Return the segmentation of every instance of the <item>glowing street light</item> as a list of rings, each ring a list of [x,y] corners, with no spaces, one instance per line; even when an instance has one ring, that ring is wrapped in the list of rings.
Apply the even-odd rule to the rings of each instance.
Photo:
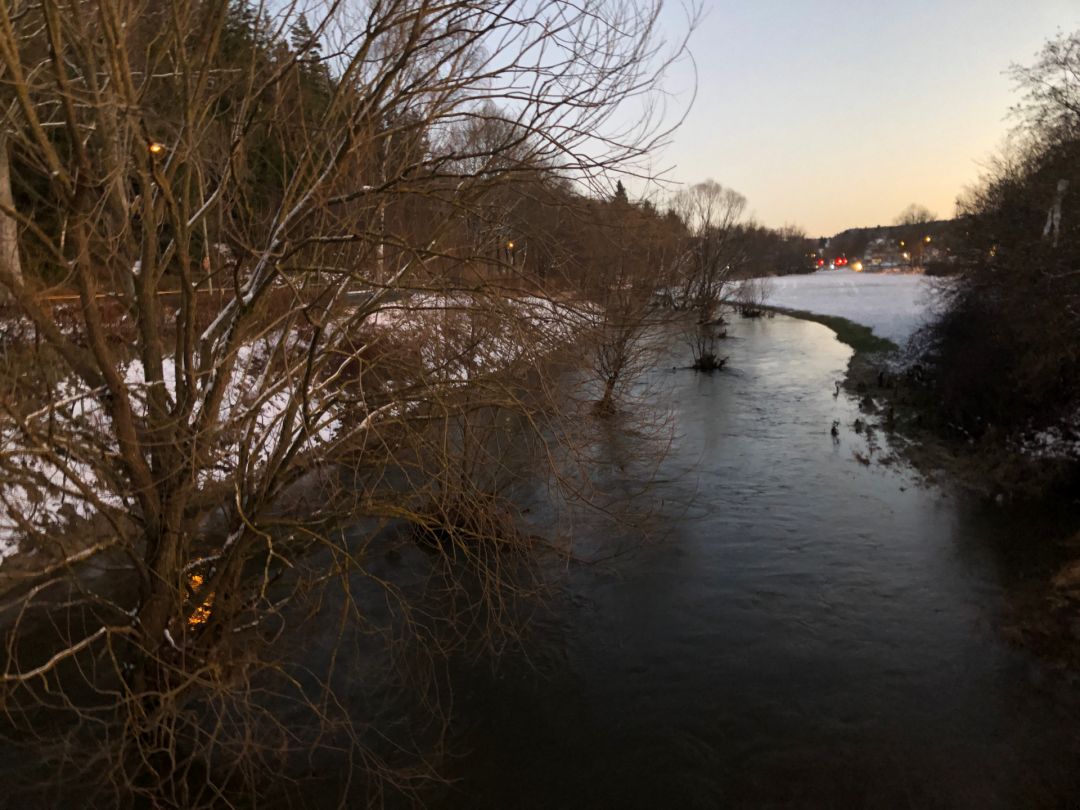
[[[924,240],[927,244],[931,243],[932,239],[931,235],[927,235]]]
[[[159,155],[165,152],[166,148],[164,144],[154,141],[156,142],[151,142],[148,146],[148,151],[153,155]]]
[[[509,250],[513,250],[515,246],[513,241],[508,241],[507,244],[507,249]]]

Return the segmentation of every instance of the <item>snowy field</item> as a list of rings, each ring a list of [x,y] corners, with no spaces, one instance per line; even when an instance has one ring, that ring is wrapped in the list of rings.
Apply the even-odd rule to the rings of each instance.
[[[922,275],[857,273],[846,269],[772,278],[767,304],[775,307],[803,310],[823,315],[838,316],[871,328],[876,335],[890,340],[901,346],[925,323],[933,310],[934,294],[931,280]]]

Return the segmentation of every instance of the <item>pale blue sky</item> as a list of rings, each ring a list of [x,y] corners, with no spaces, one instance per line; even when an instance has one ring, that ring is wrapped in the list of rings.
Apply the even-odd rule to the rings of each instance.
[[[979,177],[981,163],[999,147],[1011,125],[1007,110],[1018,99],[1005,72],[1012,62],[1030,63],[1044,40],[1057,32],[1080,29],[1079,0],[770,0],[712,0],[690,43],[697,67],[697,97],[689,116],[667,149],[655,158],[655,167],[675,166],[669,178],[688,183],[710,177],[743,193],[759,220],[771,225],[798,223],[813,235],[830,234],[847,227],[891,222],[907,204],[918,201],[943,216],[952,216],[956,196]],[[692,80],[688,65],[675,67],[666,86],[685,101]],[[665,13],[671,26],[678,26],[680,14],[675,7]]]

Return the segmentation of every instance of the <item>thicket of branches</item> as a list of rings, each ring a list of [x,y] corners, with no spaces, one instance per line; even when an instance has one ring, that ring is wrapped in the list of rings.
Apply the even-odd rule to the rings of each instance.
[[[605,410],[627,375],[658,276],[642,268],[673,263],[681,223],[610,193],[607,177],[634,171],[661,133],[653,100],[664,67],[683,47],[658,38],[659,3],[375,0],[255,4],[222,0],[15,0],[0,7],[0,284],[3,296],[0,372],[0,539],[14,555],[1,565],[4,705],[12,735],[41,739],[32,779],[80,786],[89,803],[194,807],[275,792],[304,749],[337,749],[379,796],[377,774],[404,788],[431,774],[382,758],[378,731],[356,730],[341,692],[345,652],[334,645],[309,658],[287,645],[310,622],[340,643],[386,631],[372,616],[388,613],[420,645],[445,655],[472,632],[492,643],[512,619],[514,596],[536,588],[535,537],[523,531],[505,490],[529,444],[545,459],[573,455],[569,431],[558,420],[550,358],[572,347],[592,358]],[[419,597],[376,573],[372,555],[387,526],[402,526],[440,561]],[[612,117],[627,102],[637,105],[630,128]]]
[[[935,329],[932,355],[948,421],[975,435],[990,433],[1000,439],[1024,431],[1051,429],[1068,443],[1080,437],[1080,160],[1080,36],[1079,32],[1049,41],[1033,65],[1014,68],[1013,74],[1024,97],[1016,112],[1019,122],[1011,148],[995,160],[984,180],[959,201],[959,226],[964,232],[960,279],[944,287],[949,309]]]

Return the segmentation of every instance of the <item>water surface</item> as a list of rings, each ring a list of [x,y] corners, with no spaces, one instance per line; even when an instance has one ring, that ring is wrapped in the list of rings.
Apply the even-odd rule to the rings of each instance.
[[[1002,630],[1010,592],[1044,562],[1033,552],[1039,533],[1057,530],[1056,516],[1012,513],[917,485],[903,464],[863,466],[853,455],[867,452],[865,439],[853,431],[858,404],[834,390],[851,352],[821,325],[780,317],[732,324],[728,369],[712,376],[670,370],[684,352],[677,344],[649,376],[672,409],[676,440],[650,495],[658,509],[644,546],[601,564],[573,567],[549,613],[536,622],[520,651],[509,655],[494,672],[482,666],[457,673],[455,742],[465,754],[450,766],[456,785],[431,803],[446,808],[938,807],[959,808],[1067,807],[1080,805],[1080,710],[1073,687],[1046,675],[1030,656],[1006,643]],[[573,527],[584,554],[618,543],[620,530],[600,518],[581,517]],[[840,442],[829,436],[833,421],[840,421]]]

